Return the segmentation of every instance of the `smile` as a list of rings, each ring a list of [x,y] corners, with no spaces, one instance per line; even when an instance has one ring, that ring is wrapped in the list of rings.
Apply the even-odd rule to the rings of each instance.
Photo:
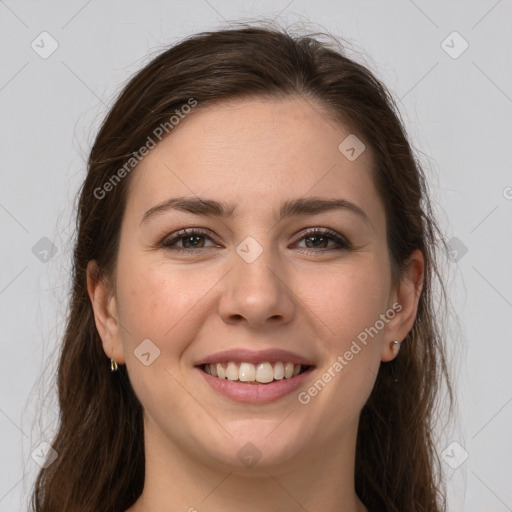
[[[276,362],[272,365],[269,361],[255,364],[243,362],[237,363],[231,361],[227,363],[204,364],[200,366],[196,366],[196,370],[215,392],[237,402],[248,404],[263,404],[277,401],[299,390],[313,373],[314,366],[280,362]]]
[[[284,379],[289,379],[295,377],[305,371],[309,366],[287,362],[278,361],[273,364],[269,362],[263,362],[256,364],[245,362],[238,363],[231,361],[222,363],[208,364],[203,365],[203,370],[208,374],[214,377],[231,381],[243,382],[249,384],[266,384]]]

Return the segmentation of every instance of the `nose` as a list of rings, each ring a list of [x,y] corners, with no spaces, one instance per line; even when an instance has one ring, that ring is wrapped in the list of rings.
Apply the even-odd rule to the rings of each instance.
[[[219,312],[223,321],[229,324],[244,323],[252,328],[265,328],[266,326],[274,328],[279,325],[289,323],[295,314],[296,300],[293,291],[293,284],[280,263],[273,258],[269,250],[264,250],[256,260],[249,263],[237,255],[234,259],[234,266],[223,281],[223,288],[219,304]]]

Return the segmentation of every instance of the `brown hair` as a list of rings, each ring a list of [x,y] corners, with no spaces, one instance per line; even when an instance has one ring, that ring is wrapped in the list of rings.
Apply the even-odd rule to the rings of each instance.
[[[425,258],[425,274],[416,320],[394,362],[382,363],[371,396],[361,412],[356,451],[355,476],[356,493],[371,512],[438,512],[446,509],[440,465],[433,440],[434,412],[442,377],[447,385],[450,407],[453,400],[440,324],[436,316],[433,289],[434,279],[439,280],[442,298],[446,296],[436,257],[442,239],[431,210],[424,174],[411,149],[395,103],[386,89],[366,67],[349,59],[338,41],[330,36],[330,42],[321,42],[320,35],[296,36],[281,28],[248,26],[195,34],[157,56],[130,80],[104,120],[88,159],[88,173],[79,194],[71,303],[59,363],[57,380],[61,421],[52,445],[59,455],[49,467],[39,472],[31,499],[35,512],[86,511],[123,512],[134,503],[143,490],[145,471],[142,408],[131,387],[125,365],[112,374],[94,320],[92,307],[87,293],[86,270],[89,260],[97,260],[101,278],[114,278],[121,224],[131,175],[124,178],[99,200],[97,192],[146,142],[149,135],[192,97],[202,106],[232,98],[300,96],[320,103],[335,121],[341,122],[372,148],[374,158],[372,175],[385,208],[388,242],[393,278],[399,279],[411,253],[418,248]]]

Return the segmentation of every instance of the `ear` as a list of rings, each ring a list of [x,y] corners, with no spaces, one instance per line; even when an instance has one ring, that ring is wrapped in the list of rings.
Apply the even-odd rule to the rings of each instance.
[[[407,267],[396,288],[391,295],[392,300],[389,306],[395,313],[394,317],[387,322],[385,333],[385,341],[381,355],[381,360],[385,362],[392,360],[399,353],[393,351],[392,341],[395,340],[402,342],[412,328],[416,318],[419,300],[423,288],[424,270],[424,258],[422,252],[416,248],[408,260]]]
[[[101,338],[105,354],[108,358],[112,358],[119,364],[125,364],[124,355],[120,333],[120,326],[118,318],[116,299],[111,286],[107,281],[100,273],[96,260],[91,260],[87,266],[87,287],[90,300],[93,308],[96,327]]]

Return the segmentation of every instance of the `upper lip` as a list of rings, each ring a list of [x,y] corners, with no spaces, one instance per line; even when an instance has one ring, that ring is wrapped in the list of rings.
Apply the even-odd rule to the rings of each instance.
[[[215,363],[226,362],[246,362],[254,364],[264,362],[289,362],[295,364],[300,364],[306,366],[312,366],[311,361],[306,358],[292,352],[280,349],[270,349],[258,351],[254,351],[242,348],[227,350],[206,356],[200,359],[196,364],[196,366]]]

